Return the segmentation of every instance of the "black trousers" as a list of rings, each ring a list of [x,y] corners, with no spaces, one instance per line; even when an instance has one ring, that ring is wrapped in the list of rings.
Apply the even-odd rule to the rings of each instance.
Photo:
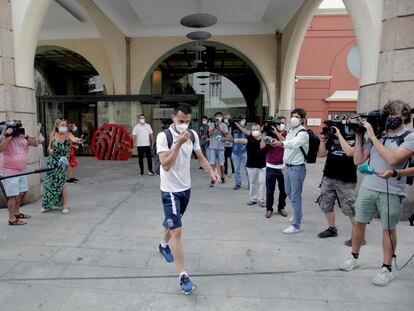
[[[152,165],[152,160],[151,147],[149,146],[140,146],[142,147],[137,147],[138,155],[138,160],[141,174],[145,173],[144,172],[144,165],[143,161],[144,159],[144,155],[147,159],[149,172],[153,172]]]
[[[225,147],[224,155],[225,159],[224,168],[224,174],[227,175],[228,173],[228,157],[230,160],[232,172],[233,175],[235,171],[232,158],[232,147]]]
[[[273,212],[274,197],[274,193],[276,186],[276,182],[277,180],[279,192],[278,205],[278,210],[285,208],[286,204],[286,198],[287,196],[285,191],[284,176],[281,169],[277,169],[266,167],[266,209]]]

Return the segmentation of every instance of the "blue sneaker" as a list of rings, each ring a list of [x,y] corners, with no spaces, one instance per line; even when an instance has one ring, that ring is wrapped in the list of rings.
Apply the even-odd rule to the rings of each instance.
[[[174,261],[174,258],[168,245],[165,248],[161,246],[161,243],[159,246],[159,250],[163,257],[166,262],[170,263]]]
[[[181,276],[180,281],[180,285],[182,289],[182,291],[185,295],[189,295],[193,294],[197,290],[197,286],[191,282],[188,276],[188,275],[185,274]]]

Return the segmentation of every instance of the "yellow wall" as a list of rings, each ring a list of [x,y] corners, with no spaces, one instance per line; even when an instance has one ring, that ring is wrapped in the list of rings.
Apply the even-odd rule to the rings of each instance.
[[[108,58],[103,45],[102,41],[99,39],[66,39],[64,40],[42,40],[38,41],[38,46],[46,46],[50,45],[63,47],[71,50],[79,54],[91,63],[102,78],[108,94],[114,94],[114,86],[112,74],[111,69],[109,65]]]

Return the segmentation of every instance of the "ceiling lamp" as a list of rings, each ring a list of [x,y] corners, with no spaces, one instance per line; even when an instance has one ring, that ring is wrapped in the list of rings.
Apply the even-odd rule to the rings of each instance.
[[[207,83],[200,83],[201,86],[207,85]]]
[[[209,75],[200,75],[198,76],[197,77],[197,78],[202,79],[206,79],[210,77]]]
[[[206,40],[210,38],[212,34],[206,31],[195,31],[187,34],[186,37],[191,40]]]
[[[211,14],[206,13],[202,13],[202,0],[196,0],[196,12],[195,14],[191,14],[184,17],[180,20],[180,23],[184,26],[191,28],[200,28],[209,27],[217,23],[217,17]]]

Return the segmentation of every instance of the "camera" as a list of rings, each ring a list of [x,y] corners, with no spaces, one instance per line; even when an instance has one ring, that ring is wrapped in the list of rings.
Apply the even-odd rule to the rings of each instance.
[[[274,140],[275,139],[270,136],[264,136],[263,139],[264,143],[267,144],[271,144]]]
[[[281,124],[280,120],[276,119],[271,116],[264,121],[264,125],[262,131],[265,135],[266,136],[268,136],[272,138],[275,138],[276,136],[272,127],[276,127]]]
[[[235,126],[235,123],[240,123],[240,121],[244,119],[244,117],[243,119],[240,115],[239,117],[233,118],[229,118],[228,121],[230,126]]]
[[[0,122],[0,131],[1,135],[6,135],[6,130],[10,128],[13,129],[11,136],[13,137],[17,137],[21,135],[25,135],[25,130],[22,126],[22,121],[20,120],[5,120],[7,121]]]

